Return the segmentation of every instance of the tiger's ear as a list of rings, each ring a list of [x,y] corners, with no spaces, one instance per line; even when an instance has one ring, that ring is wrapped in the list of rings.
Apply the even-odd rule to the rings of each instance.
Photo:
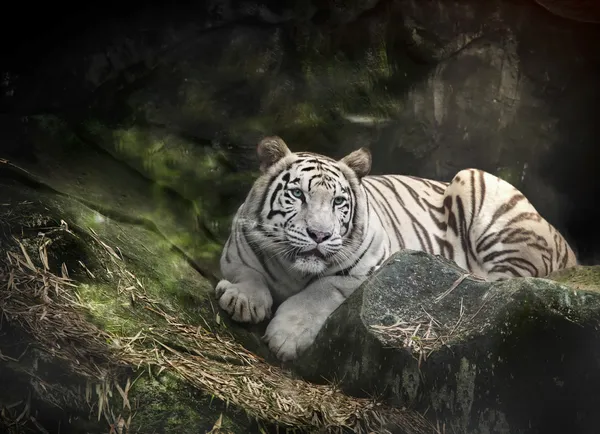
[[[260,164],[260,169],[262,173],[267,172],[268,168],[287,155],[291,154],[291,152],[284,141],[279,136],[270,136],[262,139],[257,146],[257,152]]]
[[[366,147],[362,147],[359,149],[354,151],[341,159],[340,162],[346,164],[349,168],[353,170],[359,179],[363,178],[365,176],[370,172],[371,168],[372,160],[370,151]]]

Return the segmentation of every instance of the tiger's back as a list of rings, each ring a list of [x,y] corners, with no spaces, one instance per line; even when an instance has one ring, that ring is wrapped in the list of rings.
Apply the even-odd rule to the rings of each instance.
[[[378,219],[389,238],[389,243],[388,247],[390,254],[402,249],[423,250],[433,254],[443,254],[439,243],[443,243],[445,228],[438,214],[442,209],[444,193],[447,183],[409,176],[399,175],[381,175],[377,176],[368,176],[363,179],[363,184],[371,211],[370,219]]]
[[[461,171],[448,183],[410,176],[394,175],[368,176],[363,179],[363,184],[373,211],[373,218],[378,218],[389,237],[389,254],[402,249],[421,250],[450,259],[466,270],[489,280],[500,280],[508,278],[529,276],[542,277],[557,269],[570,267],[577,264],[576,256],[564,237],[548,222],[542,217],[524,195],[511,184],[484,171],[475,169],[466,169]]]

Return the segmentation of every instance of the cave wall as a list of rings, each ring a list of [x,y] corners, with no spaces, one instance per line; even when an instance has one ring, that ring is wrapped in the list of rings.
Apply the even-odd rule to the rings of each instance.
[[[19,30],[4,28],[0,88],[1,157],[35,164],[39,145],[29,132],[48,113],[65,121],[89,146],[103,149],[147,177],[167,185],[194,200],[220,188],[218,184],[193,188],[198,172],[181,169],[182,152],[203,153],[215,150],[227,160],[220,162],[233,172],[255,170],[254,145],[265,134],[281,134],[293,148],[319,151],[338,157],[358,146],[370,146],[374,156],[374,173],[404,173],[447,180],[460,168],[477,166],[508,179],[528,195],[535,206],[571,240],[583,263],[597,262],[600,255],[600,211],[592,199],[600,192],[597,114],[593,111],[600,95],[600,25],[561,17],[535,2],[494,1],[490,2],[391,1],[357,0],[340,7],[336,2],[231,2],[215,0],[191,7],[102,7],[92,13],[83,7],[44,6],[34,15],[24,10],[11,15]],[[162,152],[172,152],[167,169],[179,171],[179,180],[146,162],[159,140]],[[219,201],[224,216],[232,212],[249,187],[249,180],[238,191],[225,191]],[[132,131],[140,137],[131,145],[115,137],[132,136]]]

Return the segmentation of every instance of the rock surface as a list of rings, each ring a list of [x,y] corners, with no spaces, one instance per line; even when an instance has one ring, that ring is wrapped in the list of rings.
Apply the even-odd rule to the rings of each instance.
[[[345,391],[354,394],[372,394],[395,406],[411,408],[428,414],[429,419],[443,421],[450,432],[479,433],[591,433],[596,431],[595,410],[599,402],[596,391],[600,385],[598,371],[600,367],[600,293],[588,289],[573,289],[548,279],[528,278],[492,283],[473,280],[449,261],[420,252],[404,251],[392,257],[383,267],[328,319],[315,344],[298,362],[296,370],[314,381],[335,379]],[[566,282],[577,282],[579,276],[598,272],[586,267],[570,270]]]
[[[25,186],[23,177],[15,176],[2,165],[0,171],[2,202],[0,209],[0,254],[7,259],[0,267],[0,306],[3,316],[0,365],[4,386],[0,394],[0,404],[3,410],[0,426],[7,432],[29,432],[23,430],[34,429],[42,432],[107,433],[111,426],[121,426],[121,431],[198,433],[210,431],[222,414],[222,426],[235,432],[253,431],[256,425],[247,419],[242,409],[232,407],[227,410],[225,404],[202,393],[176,370],[164,368],[159,344],[153,357],[144,356],[158,341],[178,349],[178,337],[169,332],[168,315],[177,315],[180,321],[198,325],[204,318],[213,318],[208,299],[212,288],[165,239],[148,229],[134,223],[117,222],[80,202],[32,179]]]

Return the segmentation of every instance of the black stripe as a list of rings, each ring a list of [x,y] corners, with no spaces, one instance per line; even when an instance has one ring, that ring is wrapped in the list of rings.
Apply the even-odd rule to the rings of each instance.
[[[381,201],[377,199],[372,191],[368,189],[365,189],[370,196],[373,201],[378,205],[380,210],[385,213],[389,220],[389,225],[384,224],[382,220],[381,222],[384,230],[388,227],[394,231],[394,234],[400,245],[404,248],[404,238],[401,232],[401,227],[398,214],[394,212],[393,207],[385,197],[382,192],[378,190],[376,186],[372,184],[365,184],[365,186],[368,186],[374,190],[380,196]]]
[[[433,252],[433,247],[429,236],[430,232],[421,224],[409,210],[395,187],[391,181],[385,177],[381,177],[379,180],[389,189],[394,193],[403,210],[409,217],[416,235],[419,241],[421,250],[431,253]],[[425,209],[420,203],[418,204],[424,209]],[[398,221],[398,225],[400,228],[400,224]],[[417,230],[420,229],[421,233]]]
[[[479,185],[481,186],[480,193],[480,200],[479,207],[477,213],[479,216],[486,196],[486,185],[483,171],[480,170],[478,171],[479,175]]]
[[[403,186],[409,193],[412,197],[415,202],[421,209],[425,210],[425,208],[421,202],[421,198],[422,199],[419,195],[412,187],[405,183],[399,178],[394,178],[394,180]]]
[[[369,252],[372,245],[376,237],[372,236],[370,241],[368,245],[361,253],[351,266],[337,272],[336,275],[341,276],[349,276],[351,272],[360,262],[366,253]]]
[[[472,270],[471,261],[471,255],[476,259],[470,247],[470,236],[467,228],[465,215],[464,208],[461,197],[457,196],[455,199],[457,209],[458,219],[459,225],[460,239],[463,250],[465,254],[466,265],[468,270]]]
[[[503,250],[490,253],[483,257],[482,260],[485,263],[492,260],[497,258],[500,256],[507,254],[519,252],[519,250],[513,249],[509,249],[507,250]]]
[[[518,194],[513,195],[511,199],[507,202],[501,205],[495,212],[490,221],[486,227],[481,233],[476,241],[477,243],[477,249],[479,245],[480,240],[495,223],[501,216],[507,213],[515,207],[518,203],[526,198],[522,194],[518,193]]]

